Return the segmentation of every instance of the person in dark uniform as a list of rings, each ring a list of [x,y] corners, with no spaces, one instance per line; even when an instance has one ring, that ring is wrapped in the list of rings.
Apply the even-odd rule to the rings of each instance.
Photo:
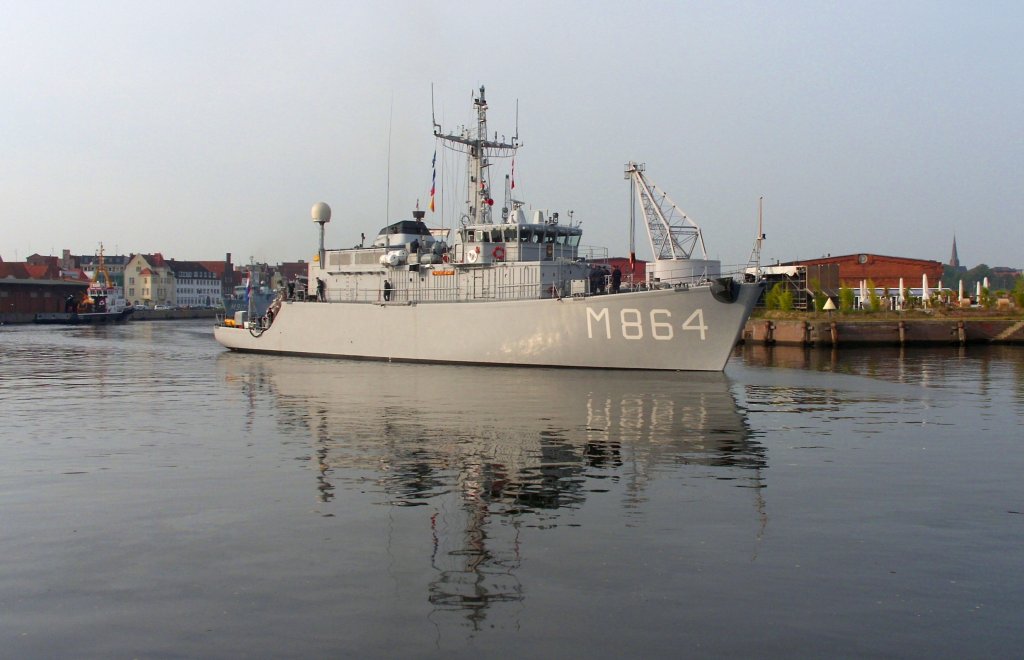
[[[317,284],[317,299],[322,302],[325,301],[325,283],[321,278],[316,278]]]
[[[619,267],[615,266],[612,272],[611,293],[615,294],[619,293],[621,282],[622,277],[622,273]]]
[[[392,287],[389,281],[386,278],[383,285],[383,296],[385,301],[390,301],[391,297]]]

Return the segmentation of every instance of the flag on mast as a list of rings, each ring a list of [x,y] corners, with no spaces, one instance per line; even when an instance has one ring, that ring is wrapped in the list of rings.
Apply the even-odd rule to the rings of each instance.
[[[511,189],[515,190],[515,162],[514,157],[511,164]]]
[[[430,193],[430,199],[429,208],[431,212],[435,212],[435,201],[436,179],[436,157],[437,151],[435,146],[435,151],[432,160],[432,183]]]

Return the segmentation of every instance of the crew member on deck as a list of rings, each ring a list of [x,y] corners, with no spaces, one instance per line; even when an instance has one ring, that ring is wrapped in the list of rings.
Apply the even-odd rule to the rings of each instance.
[[[392,287],[389,280],[385,279],[383,286],[383,296],[385,301],[390,301],[391,297]]]

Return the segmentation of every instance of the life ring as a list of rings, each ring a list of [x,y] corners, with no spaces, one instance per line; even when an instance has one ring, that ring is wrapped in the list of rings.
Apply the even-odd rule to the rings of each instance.
[[[449,256],[446,252],[444,255],[443,253],[442,259],[443,263],[448,263],[449,261]]]
[[[505,257],[505,250],[503,246],[499,245],[494,247],[492,251],[492,255],[496,260],[503,261]]]

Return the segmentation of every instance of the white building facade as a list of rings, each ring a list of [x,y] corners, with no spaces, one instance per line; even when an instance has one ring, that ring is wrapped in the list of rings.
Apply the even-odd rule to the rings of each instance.
[[[177,261],[173,260],[166,261],[174,276],[175,301],[178,307],[219,307],[223,305],[222,286],[221,278],[198,262],[190,261]]]

